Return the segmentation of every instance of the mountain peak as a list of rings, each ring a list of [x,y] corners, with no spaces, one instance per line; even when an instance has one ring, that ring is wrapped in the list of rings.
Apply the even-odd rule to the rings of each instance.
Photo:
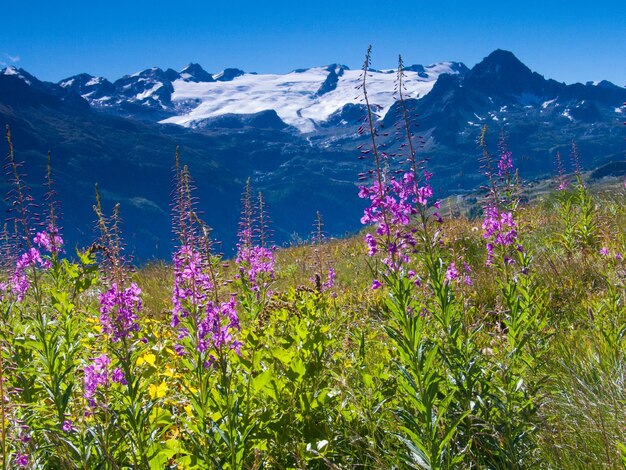
[[[35,82],[38,82],[38,80],[23,69],[21,68],[17,68],[14,66],[8,66],[0,71],[0,75],[15,76],[19,78],[24,81],[27,85],[31,85]]]
[[[196,63],[189,63],[180,73],[181,78],[186,81],[197,82],[214,82],[215,80],[211,74],[207,72],[202,68],[200,64]]]
[[[528,76],[532,75],[532,71],[517,58],[512,52],[500,49],[496,49],[470,70],[472,75],[485,76],[491,76],[491,78],[501,78],[521,74],[523,78],[527,78]]]
[[[235,68],[226,68],[221,72],[213,76],[213,80],[225,82],[226,81],[230,81],[237,77],[244,75],[245,72],[243,70]]]
[[[513,95],[532,94],[540,97],[545,95],[549,90],[548,81],[542,76],[532,71],[517,58],[513,53],[498,48],[477,64],[466,74],[464,82],[466,86],[493,94],[504,95]]]

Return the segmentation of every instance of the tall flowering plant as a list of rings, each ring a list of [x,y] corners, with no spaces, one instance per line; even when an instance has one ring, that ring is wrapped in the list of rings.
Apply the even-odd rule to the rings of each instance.
[[[214,245],[210,237],[210,230],[198,216],[192,195],[191,179],[187,167],[180,168],[177,154],[175,176],[176,186],[174,196],[174,228],[180,244],[174,255],[174,284],[172,294],[172,326],[176,332],[177,340],[175,348],[191,379],[183,385],[188,391],[191,412],[185,424],[192,447],[190,454],[195,456],[202,466],[208,466],[240,468],[247,449],[247,433],[243,433],[241,428],[243,408],[237,389],[234,357],[239,355],[243,346],[238,337],[240,329],[237,301],[234,294],[228,295],[227,300],[221,300],[221,289],[226,285],[219,275],[220,256],[213,252]],[[226,452],[215,452],[224,448]]]
[[[166,430],[159,422],[160,415],[153,412],[158,402],[149,393],[152,377],[145,374],[137,359],[144,353],[146,340],[141,336],[140,319],[143,306],[140,287],[133,281],[123,253],[123,244],[120,232],[119,204],[115,206],[111,217],[106,217],[103,212],[100,196],[96,186],[96,203],[94,207],[101,239],[97,245],[101,253],[100,276],[103,288],[99,296],[99,319],[100,333],[105,349],[93,352],[92,360],[83,369],[83,386],[86,403],[85,414],[91,417],[93,430],[98,434],[104,449],[120,445],[120,433],[114,433],[110,425],[114,421],[133,439],[123,442],[125,456],[122,460],[139,468],[147,468],[155,454],[154,438]]]
[[[512,153],[507,149],[504,133],[500,136],[499,155],[494,169],[492,163],[492,157],[487,148],[486,141],[487,126],[485,126],[481,134],[480,144],[483,150],[482,165],[489,182],[488,193],[484,207],[484,218],[482,226],[487,254],[486,266],[494,268],[503,267],[508,274],[511,265],[518,264],[524,273],[527,269],[524,249],[518,238],[519,227],[516,218],[517,208],[519,203],[518,186],[518,176],[513,164]]]
[[[400,114],[398,135],[403,141],[397,153],[387,153],[385,144],[379,144],[379,133],[367,92],[367,82],[371,48],[366,55],[361,84],[367,115],[363,129],[369,129],[371,149],[361,150],[363,156],[370,156],[374,159],[373,183],[359,187],[359,196],[370,201],[360,222],[374,226],[374,233],[368,233],[365,238],[369,256],[382,257],[382,267],[374,270],[373,290],[386,286],[390,294],[385,305],[392,317],[385,328],[397,347],[403,399],[397,413],[402,423],[403,441],[409,450],[408,460],[414,465],[438,468],[459,462],[463,452],[462,447],[454,458],[450,451],[452,439],[468,411],[451,406],[458,390],[455,384],[463,380],[463,371],[452,368],[447,374],[442,372],[440,357],[463,357],[458,348],[463,347],[460,311],[455,304],[454,285],[460,275],[454,263],[446,264],[440,247],[442,242],[440,225],[439,203],[430,203],[433,193],[430,183],[432,175],[424,169],[425,161],[417,159],[417,146],[423,146],[421,137],[415,138],[405,97],[403,64],[400,57],[396,88],[397,99],[396,108]],[[399,165],[409,166],[407,170],[395,170],[393,156]],[[431,329],[437,326],[443,333]],[[443,364],[453,362],[445,358]]]
[[[242,199],[242,212],[239,227],[236,261],[238,269],[236,279],[241,288],[243,312],[254,319],[263,311],[272,294],[272,286],[275,276],[275,268],[274,247],[270,245],[266,204],[261,193],[258,194],[257,204],[255,205],[252,198],[250,181],[248,179]]]
[[[496,280],[500,288],[500,302],[499,321],[504,328],[496,365],[499,372],[493,376],[496,383],[494,399],[498,406],[486,408],[488,419],[498,431],[501,446],[498,458],[510,466],[524,461],[534,448],[537,414],[541,404],[540,400],[542,379],[539,372],[546,345],[542,331],[546,325],[545,304],[546,293],[539,288],[531,270],[532,256],[523,246],[519,231],[517,173],[514,168],[511,153],[506,147],[503,134],[500,142],[496,173],[491,171],[489,163],[490,156],[485,144],[486,127],[481,136],[486,174],[491,184],[484,211],[483,232],[487,254],[487,267],[497,273]]]

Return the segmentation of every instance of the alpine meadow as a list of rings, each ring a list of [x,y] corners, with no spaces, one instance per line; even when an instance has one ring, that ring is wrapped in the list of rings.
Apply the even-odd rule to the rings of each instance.
[[[112,81],[84,73],[51,83],[10,64],[0,72],[0,119],[4,134],[6,209],[0,233],[0,469],[138,469],[567,469],[626,468],[626,88],[604,81],[567,85],[533,72],[510,52],[498,49],[471,68],[455,61],[406,66],[401,56],[396,69],[373,69],[371,45],[359,70],[338,63],[280,74],[246,72],[232,67],[213,75],[194,62],[181,70],[153,68]]]

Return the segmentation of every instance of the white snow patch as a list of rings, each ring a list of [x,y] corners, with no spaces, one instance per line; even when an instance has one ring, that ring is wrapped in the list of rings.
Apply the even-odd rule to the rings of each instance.
[[[100,84],[102,82],[102,78],[100,77],[93,77],[84,85],[87,86],[92,86]]]
[[[60,83],[59,86],[63,88],[66,88],[72,86],[75,80],[76,79],[72,79],[74,78],[67,80]]]
[[[360,104],[362,93],[355,88],[362,83],[361,70],[346,70],[339,78],[335,89],[320,96],[316,94],[330,72],[324,67],[315,67],[302,72],[292,72],[285,74],[254,74],[246,73],[227,82],[209,82],[195,83],[179,79],[173,82],[174,92],[171,97],[174,104],[191,102],[195,99],[200,103],[185,114],[168,118],[160,122],[191,126],[202,120],[225,114],[252,114],[267,110],[275,110],[278,115],[286,124],[296,127],[302,132],[312,132],[315,128],[315,123],[327,120],[329,116],[349,103]],[[370,103],[379,106],[378,113],[380,117],[385,115],[394,102],[394,88],[395,74],[373,71],[368,74],[366,83]],[[426,79],[419,76],[417,72],[405,72],[406,99],[422,97],[429,93],[440,73],[455,73],[451,68],[451,63],[428,65],[429,75]]]
[[[134,99],[138,101],[140,101],[148,98],[155,92],[163,86],[163,84],[161,83],[156,83],[152,88],[145,91],[136,95]]]

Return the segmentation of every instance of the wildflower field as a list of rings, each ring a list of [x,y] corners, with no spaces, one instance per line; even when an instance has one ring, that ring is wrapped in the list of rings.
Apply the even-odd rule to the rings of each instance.
[[[47,180],[48,195],[37,210],[19,168],[9,131],[8,142],[11,212],[2,237],[0,333],[0,448],[2,468],[90,469],[487,468],[619,468],[626,464],[626,316],[625,297],[626,195],[623,185],[589,186],[577,166],[570,175],[560,168],[554,188],[527,201],[504,139],[493,156],[482,141],[485,184],[478,217],[459,215],[451,203],[437,203],[429,181],[438,177],[429,173],[405,109],[405,126],[397,130],[403,151],[388,155],[377,140],[381,131],[370,112],[360,131],[371,135],[371,145],[359,149],[361,158],[371,160],[371,170],[359,176],[364,185],[354,190],[369,204],[362,217],[364,234],[344,240],[327,240],[319,213],[310,244],[276,250],[263,197],[248,185],[243,195],[238,251],[235,259],[224,259],[198,213],[190,171],[176,159],[172,208],[177,248],[171,261],[134,268],[125,256],[119,210],[105,215],[96,192],[95,208],[100,236],[91,246],[76,250],[64,245],[51,171]],[[368,56],[361,87],[367,109]],[[398,100],[402,105],[402,66],[398,73]]]

